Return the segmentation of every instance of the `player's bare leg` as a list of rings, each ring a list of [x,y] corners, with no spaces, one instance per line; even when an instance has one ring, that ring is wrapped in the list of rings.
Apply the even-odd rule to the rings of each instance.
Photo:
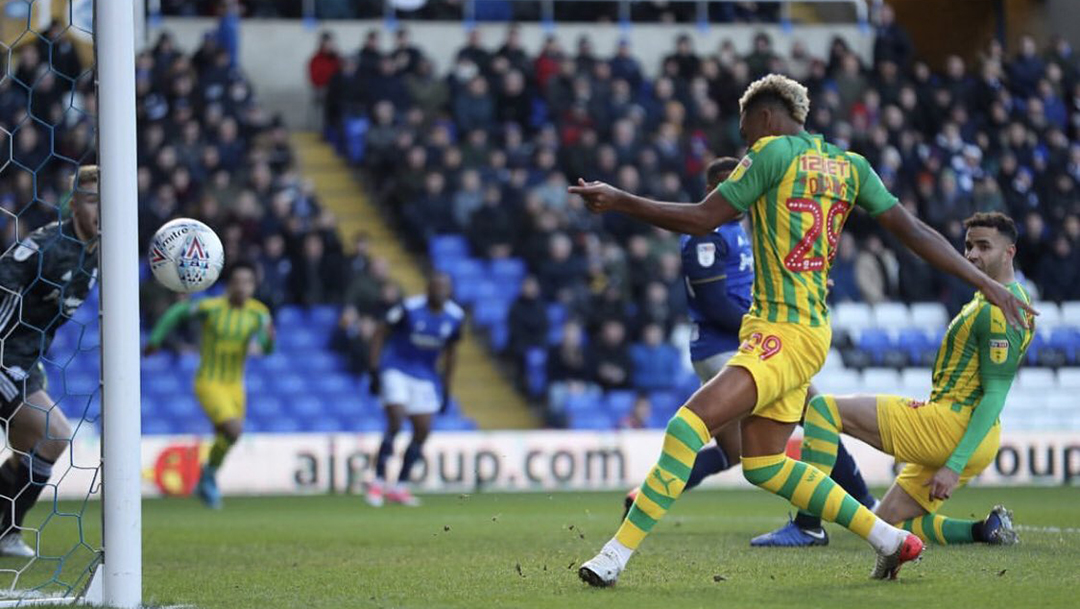
[[[387,501],[413,507],[420,506],[420,500],[413,495],[408,487],[413,467],[418,460],[422,458],[422,448],[430,434],[432,419],[432,414],[409,415],[413,432],[412,436],[404,454],[397,484],[388,489],[385,496]]]
[[[211,447],[206,464],[202,468],[199,481],[196,487],[196,494],[203,503],[213,509],[220,509],[222,505],[222,497],[216,479],[217,472],[223,463],[227,454],[239,439],[243,430],[243,420],[239,418],[231,418],[215,425],[215,439]]]
[[[406,416],[404,406],[400,404],[386,404],[384,408],[387,421],[386,429],[376,457],[375,477],[367,486],[365,490],[365,501],[373,507],[381,507],[384,503],[386,492],[386,463],[393,454],[393,446],[396,435],[400,432]]]
[[[32,557],[36,552],[24,542],[21,536],[21,526],[26,513],[33,507],[51,476],[53,464],[61,457],[70,444],[73,429],[64,414],[44,391],[40,390],[31,394],[7,422],[8,441],[14,453],[0,466],[0,548],[0,556]]]

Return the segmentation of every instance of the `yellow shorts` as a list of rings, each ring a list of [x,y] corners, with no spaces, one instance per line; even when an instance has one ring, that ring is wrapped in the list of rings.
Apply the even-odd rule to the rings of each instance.
[[[243,385],[239,383],[224,383],[212,381],[196,380],[195,385],[195,393],[204,411],[215,426],[232,419],[243,419],[245,414],[245,394]]]
[[[775,323],[750,315],[744,315],[740,330],[741,345],[736,355],[729,360],[728,365],[743,367],[753,376],[757,390],[757,402],[751,414],[786,423],[799,422],[802,417],[808,387],[811,379],[824,364],[831,341],[831,330],[828,326],[814,327],[791,323]]]
[[[964,434],[971,414],[971,408],[952,409],[951,405],[919,401],[896,396],[878,395],[877,400],[878,424],[884,451],[906,464],[895,482],[930,513],[938,511],[945,500],[930,500],[929,487],[925,485],[948,460]],[[973,454],[960,476],[958,488],[977,475],[995,459],[1000,443],[1000,424],[995,424]]]

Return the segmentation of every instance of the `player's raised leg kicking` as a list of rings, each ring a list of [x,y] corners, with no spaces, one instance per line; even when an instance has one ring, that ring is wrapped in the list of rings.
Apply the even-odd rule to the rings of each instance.
[[[737,217],[705,235],[681,237],[682,265],[691,320],[694,324],[690,352],[693,367],[701,383],[705,384],[720,372],[739,347],[739,327],[751,304],[751,288],[754,281],[754,258],[749,239]],[[716,441],[699,450],[683,491],[693,489],[706,478],[738,465],[740,452],[740,429],[736,422],[712,433]],[[819,520],[801,513],[780,530],[751,540],[753,546],[815,546],[828,544],[828,537]],[[830,477],[862,503],[872,509],[876,501],[868,489],[854,462],[841,443],[837,450],[837,462]],[[736,169],[739,159],[721,156],[706,167],[706,189],[711,192]],[[636,487],[624,498],[624,520],[640,490]],[[810,386],[809,398],[818,393]]]
[[[1026,324],[1021,310],[1030,306],[957,253],[946,239],[906,211],[886,189],[865,158],[832,145],[804,130],[809,103],[805,86],[775,73],[752,83],[740,101],[740,131],[751,150],[728,179],[697,205],[657,202],[632,195],[600,182],[580,182],[569,191],[582,196],[591,212],[618,211],[672,231],[701,236],[744,211],[751,212],[756,270],[752,309],[740,327],[740,351],[719,374],[698,390],[668,424],[661,458],[646,479],[626,521],[598,555],[582,565],[578,575],[592,586],[613,585],[638,545],[682,493],[697,453],[710,438],[710,431],[740,419],[743,474],[750,482],[791,501],[795,506],[845,526],[868,541],[879,556],[873,575],[893,577],[902,564],[920,556],[923,545],[917,536],[887,524],[855,500],[817,468],[784,455],[788,438],[801,417],[810,379],[823,365],[831,340],[826,299],[826,278],[844,220],[854,206],[863,207],[904,244],[934,265],[973,284],[1017,326]]]
[[[215,429],[215,437],[195,491],[199,498],[208,506],[217,509],[223,505],[216,476],[228,453],[242,433],[246,406],[246,394],[243,381],[244,367],[252,338],[257,338],[264,354],[273,352],[274,330],[269,310],[264,304],[252,298],[257,284],[255,267],[251,263],[240,261],[232,264],[226,272],[226,296],[177,303],[168,309],[153,329],[146,352],[156,351],[168,334],[182,321],[194,317],[200,321],[202,328],[200,364],[195,378],[195,394]]]
[[[1000,441],[999,417],[1011,384],[1033,334],[1031,329],[1008,327],[1004,313],[978,293],[952,321],[935,358],[932,391],[928,403],[889,395],[865,396],[818,396],[811,400],[806,416],[802,461],[830,472],[841,430],[893,456],[906,465],[876,511],[880,518],[917,534],[922,540],[945,544],[981,542],[1007,545],[1018,541],[1009,511],[996,505],[987,518],[978,521],[950,518],[936,513],[952,492],[985,469],[995,459]],[[1026,301],[1030,298],[1015,278],[1013,270],[1017,233],[1014,221],[1001,213],[979,213],[966,220],[966,256],[974,265]]]
[[[384,500],[409,506],[416,506],[420,503],[407,486],[415,463],[422,457],[422,448],[430,432],[433,415],[448,407],[450,379],[454,367],[456,346],[464,319],[464,310],[450,299],[452,288],[449,276],[436,272],[428,281],[427,294],[412,297],[390,310],[372,342],[371,361],[371,392],[380,396],[387,416],[387,428],[377,454],[375,478],[366,488],[365,501],[375,507],[383,506]],[[413,434],[403,456],[397,484],[387,485],[386,465],[393,452],[393,441],[407,416],[411,421]],[[444,361],[441,379],[437,369],[440,355]]]
[[[0,466],[0,556],[33,557],[37,552],[24,541],[21,533],[24,516],[35,505],[51,476],[53,466],[67,449],[72,433],[70,423],[45,390],[45,376],[38,360],[46,353],[58,328],[68,320],[87,297],[98,278],[98,190],[99,174],[97,166],[83,166],[73,177],[70,217],[39,228],[0,256],[0,352],[3,358],[0,373],[0,412],[12,453]]]

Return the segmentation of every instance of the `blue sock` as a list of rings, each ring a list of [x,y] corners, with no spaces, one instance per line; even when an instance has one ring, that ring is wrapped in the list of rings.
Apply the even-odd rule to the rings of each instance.
[[[398,480],[399,484],[403,484],[409,482],[411,471],[414,465],[422,456],[422,445],[410,442],[404,454],[401,468]]]
[[[711,445],[702,449],[697,453],[693,467],[684,488],[684,492],[697,486],[708,476],[722,472],[730,468],[731,464],[725,452],[717,445]]]
[[[846,450],[842,442],[837,445],[837,455],[835,464],[830,477],[850,495],[868,508],[872,507],[875,500],[874,496],[869,490],[854,460]],[[794,520],[797,526],[802,529],[821,529],[821,519],[817,516],[799,511]]]
[[[377,454],[375,467],[376,477],[379,480],[386,480],[386,465],[388,460],[393,454],[393,436],[388,434],[384,437]]]

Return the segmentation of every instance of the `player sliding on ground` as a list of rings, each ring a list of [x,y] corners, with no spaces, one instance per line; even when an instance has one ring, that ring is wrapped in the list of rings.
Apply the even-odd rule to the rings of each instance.
[[[961,256],[944,237],[908,213],[886,189],[865,158],[843,150],[804,130],[809,104],[805,86],[775,73],[752,83],[740,100],[740,132],[750,149],[731,176],[699,204],[661,203],[638,197],[601,182],[580,183],[569,191],[583,197],[591,212],[621,212],[667,230],[701,236],[744,212],[751,212],[755,266],[754,303],[741,325],[739,353],[680,409],[668,424],[661,457],[642,485],[642,491],[613,539],[579,569],[579,576],[592,586],[614,585],[633,552],[682,493],[697,453],[710,438],[710,431],[740,420],[743,474],[751,483],[791,501],[795,506],[844,526],[868,541],[878,554],[872,576],[881,579],[895,577],[902,564],[920,556],[924,544],[919,538],[880,519],[812,465],[788,458],[784,451],[793,428],[801,418],[810,378],[823,366],[831,340],[826,297],[826,279],[843,223],[854,206],[862,207],[910,249],[941,270],[955,275],[980,289],[987,300],[1002,309],[1007,320],[1018,327],[1026,324],[1022,311],[1030,306]]]
[[[703,385],[711,380],[737,352],[740,325],[751,304],[751,287],[754,281],[754,259],[749,240],[737,217],[703,236],[685,236],[681,237],[682,265],[691,318],[694,325],[690,350],[693,367]],[[737,465],[740,452],[740,432],[738,423],[732,423],[712,433],[717,443],[708,445],[698,451],[683,492],[693,489],[706,478]],[[751,540],[752,546],[819,546],[828,544],[828,536],[817,517],[801,513],[781,529]],[[876,503],[850,454],[838,443],[831,478],[864,505],[873,509]],[[737,167],[738,159],[724,156],[711,162],[706,169],[706,189],[711,192]],[[624,520],[641,489],[636,487],[625,498]],[[808,391],[809,398],[818,395],[812,385]]]
[[[888,395],[866,396],[818,396],[810,400],[805,419],[801,460],[827,473],[832,469],[841,431],[868,443],[906,464],[875,512],[880,518],[917,534],[922,540],[945,544],[981,542],[1008,545],[1018,541],[1008,510],[996,505],[986,519],[979,521],[949,518],[936,513],[952,492],[985,469],[995,459],[1000,441],[999,415],[1018,367],[1033,336],[1033,330],[1008,327],[1003,312],[978,292],[952,321],[934,360],[933,385],[929,403]],[[979,213],[966,220],[965,256],[972,264],[1027,302],[1030,298],[1014,277],[1013,262],[1016,251],[1017,228],[1009,217],[996,213]]]
[[[98,278],[99,171],[97,166],[84,166],[73,176],[70,203],[70,217],[47,225],[31,233],[0,257],[0,350],[2,361],[0,372],[0,414],[3,418],[11,454],[0,466],[0,556],[33,557],[37,551],[25,543],[21,535],[24,517],[37,501],[51,476],[53,466],[68,447],[73,432],[68,420],[46,391],[46,379],[39,361],[48,351],[57,330],[71,317],[86,298]]]
[[[464,320],[464,310],[451,299],[452,287],[449,275],[436,273],[429,278],[426,295],[413,296],[390,310],[372,341],[370,359],[371,393],[380,396],[387,418],[387,428],[377,454],[375,478],[366,488],[365,501],[373,507],[382,507],[384,500],[408,506],[417,506],[420,502],[407,487],[414,464],[422,457],[423,445],[430,433],[433,414],[446,411],[450,397],[450,381],[455,363],[456,347]],[[413,434],[403,456],[397,484],[391,486],[386,483],[386,463],[393,454],[394,439],[406,416],[411,420]],[[437,369],[441,355],[443,362],[441,379]]]
[[[215,429],[215,438],[196,487],[197,496],[209,507],[218,509],[223,505],[216,479],[216,475],[227,454],[242,434],[245,412],[244,366],[252,338],[257,338],[264,355],[273,352],[274,330],[269,310],[264,304],[252,298],[256,288],[256,269],[249,262],[236,262],[226,272],[226,296],[177,303],[168,309],[152,330],[146,352],[151,353],[157,350],[167,335],[180,323],[195,316],[202,325],[200,364],[195,377],[195,394]]]

